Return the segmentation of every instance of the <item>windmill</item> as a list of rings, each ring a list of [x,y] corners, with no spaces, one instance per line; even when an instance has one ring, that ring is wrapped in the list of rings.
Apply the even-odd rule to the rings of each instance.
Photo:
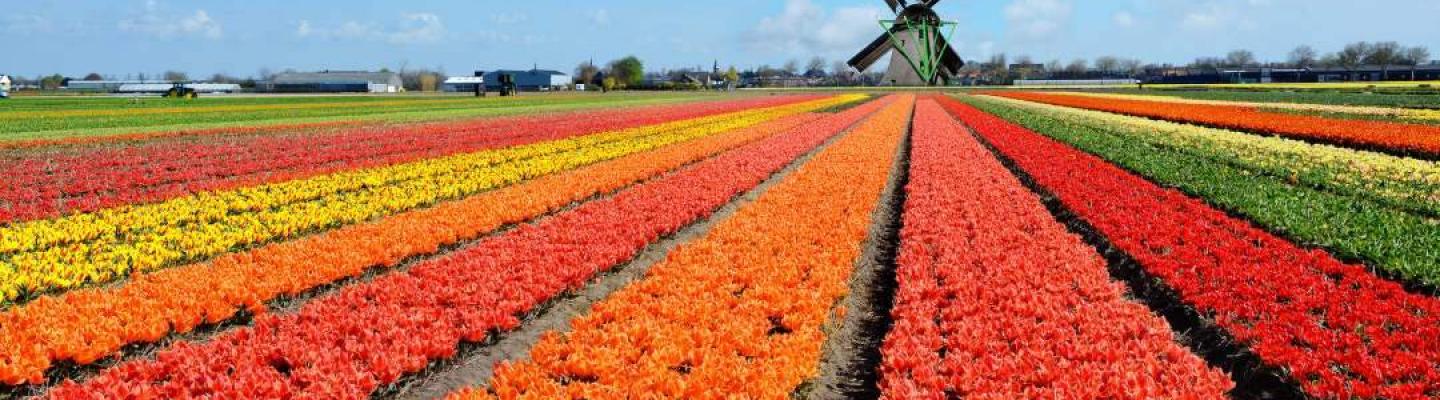
[[[885,0],[890,9],[896,14],[895,19],[879,21],[884,33],[849,60],[848,65],[860,71],[866,70],[886,54],[891,54],[890,64],[883,80],[888,84],[907,86],[920,86],[940,84],[946,79],[957,75],[964,62],[949,44],[941,30],[947,28],[953,33],[957,23],[942,20],[932,7],[941,0],[921,0],[913,5],[904,0]]]

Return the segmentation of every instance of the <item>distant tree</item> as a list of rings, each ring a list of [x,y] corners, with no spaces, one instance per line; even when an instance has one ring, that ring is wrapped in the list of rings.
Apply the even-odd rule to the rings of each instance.
[[[420,76],[419,86],[421,91],[428,92],[432,92],[437,91],[440,80],[438,74],[425,74]]]
[[[1028,55],[1020,55],[1015,58],[1014,63],[1019,64],[1034,64],[1033,58]]]
[[[617,80],[614,76],[605,76],[602,81],[602,87],[604,91],[611,91],[616,89],[618,85]]]
[[[1257,62],[1254,53],[1248,50],[1240,49],[1238,50],[1234,50],[1228,53],[1225,58],[1225,66],[1241,68],[1252,66]]]
[[[1421,46],[1412,47],[1406,48],[1403,53],[1403,60],[1409,65],[1420,65],[1429,63],[1431,54],[1427,47]]]
[[[1316,62],[1316,65],[1327,67],[1337,67],[1341,66],[1337,53],[1327,53],[1319,58]]]
[[[1078,79],[1083,78],[1088,71],[1088,62],[1084,59],[1076,58],[1065,67],[1065,72],[1073,79]]]
[[[782,69],[786,76],[796,76],[799,72],[799,61],[792,59],[785,63]]]
[[[1313,66],[1316,64],[1318,55],[1316,51],[1313,47],[1306,45],[1302,45],[1297,47],[1289,53],[1288,61],[1291,66],[1297,68],[1308,68]]]
[[[275,75],[271,69],[262,67],[257,72],[256,79],[263,81],[272,81]]]
[[[825,70],[827,62],[824,58],[816,56],[818,57],[813,57],[807,62],[806,66],[805,75],[808,77],[824,77],[828,75]]]
[[[177,81],[187,81],[190,79],[186,73],[179,71],[170,70],[163,73],[163,80],[174,82]]]
[[[105,80],[100,74],[93,72],[86,75],[82,80],[85,81],[100,81]]]
[[[1223,59],[1215,57],[1199,57],[1188,65],[1192,68],[1205,69],[1217,69],[1224,65],[1227,61]]]
[[[1125,59],[1120,62],[1119,71],[1126,75],[1128,77],[1134,77],[1138,76],[1143,72],[1142,61],[1138,59]]]
[[[1430,54],[1428,48],[1421,46],[1412,47],[1406,48],[1403,53],[1403,64],[1411,66],[1411,80],[1413,81],[1417,79],[1416,70],[1418,65],[1424,64],[1430,62]]]
[[[982,72],[991,83],[1002,84],[1009,83],[1010,79],[1008,67],[1008,56],[1004,53],[999,53],[991,56],[988,61],[982,64],[981,68]]]
[[[58,89],[64,85],[66,78],[59,74],[55,74],[48,76],[44,76],[38,79],[40,86],[42,90],[54,90]]]
[[[1373,43],[1370,53],[1361,61],[1366,64],[1380,65],[1382,69],[1382,80],[1388,79],[1388,73],[1389,67],[1402,61],[1403,53],[1403,49],[1397,42],[1391,41]]]
[[[588,84],[593,83],[595,77],[601,70],[591,62],[589,60],[578,65],[575,70],[574,75],[576,78],[576,82],[584,84]]]
[[[644,83],[645,74],[643,61],[632,55],[613,61],[609,64],[610,75],[616,79],[616,83],[619,88],[637,87]]]
[[[772,67],[771,66],[762,64],[754,72],[757,77],[763,78],[767,78],[779,76],[783,73],[783,71]]]
[[[1352,73],[1352,81],[1354,78],[1354,70],[1363,64],[1373,51],[1373,46],[1367,42],[1362,41],[1348,44],[1340,51],[1335,54],[1335,64],[1345,68]]]
[[[1059,59],[1055,59],[1046,63],[1045,67],[1048,73],[1052,76],[1061,72],[1064,70],[1064,65]]]
[[[1386,65],[1394,63],[1401,57],[1402,47],[1396,42],[1390,40],[1385,42],[1378,42],[1371,45],[1369,49],[1370,51],[1362,57],[1363,64]]]
[[[241,79],[222,73],[217,73],[210,76],[209,82],[216,83],[241,83]]]
[[[1108,75],[1112,73],[1117,72],[1120,62],[1119,58],[1112,56],[1104,56],[1096,58],[1095,62],[1095,67],[1104,75]]]
[[[723,76],[729,88],[733,88],[739,84],[740,78],[740,74],[734,66],[730,66]]]
[[[839,84],[850,84],[853,82],[855,73],[851,67],[844,61],[837,60],[831,63],[830,72],[830,76]]]

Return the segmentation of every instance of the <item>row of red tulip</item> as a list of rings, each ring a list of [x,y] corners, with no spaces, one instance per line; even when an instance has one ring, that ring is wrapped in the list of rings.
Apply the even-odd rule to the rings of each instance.
[[[59,152],[43,151],[22,153],[0,162],[0,174],[12,177],[15,184],[0,188],[0,224],[174,198],[203,191],[222,190],[309,177],[340,171],[397,164],[421,159],[538,142],[604,131],[608,131],[810,100],[816,96],[783,96],[753,99],[646,107],[625,112],[599,111],[541,116],[508,117],[473,121],[356,129],[325,133],[214,138],[198,141],[180,141],[133,147],[84,148]]]
[[[898,287],[892,314],[894,323],[882,347],[881,390],[888,399],[945,399],[948,393],[977,398],[1071,398],[1147,399],[1156,398],[1223,398],[1234,382],[1176,342],[1168,324],[1143,305],[1127,299],[1125,286],[1110,280],[1104,259],[1052,217],[1036,196],[1032,194],[935,102],[923,101],[916,110],[897,270]]]
[[[442,257],[424,261],[403,272],[385,275],[373,281],[347,286],[333,294],[308,302],[295,314],[261,316],[253,326],[228,332],[202,344],[183,343],[158,353],[153,360],[136,360],[110,369],[83,384],[68,383],[50,391],[53,398],[197,397],[248,398],[363,398],[379,386],[425,368],[429,361],[454,356],[459,343],[482,341],[494,331],[517,327],[519,316],[560,293],[581,286],[596,274],[631,258],[656,239],[704,217],[740,193],[755,186],[801,154],[875,109],[861,106],[795,131],[748,145],[627,190],[485,240]]]
[[[1067,207],[1138,262],[1147,272],[1170,286],[1180,298],[1256,353],[1263,362],[1284,370],[1309,394],[1323,398],[1366,398],[1411,399],[1434,398],[1440,391],[1440,320],[1440,299],[1407,292],[1398,284],[1374,276],[1362,265],[1346,264],[1320,250],[1306,250],[1174,190],[1167,190],[1098,158],[953,100],[947,100],[945,106],[1057,197]]]
[[[1392,152],[1440,156],[1440,126],[1367,120],[1328,118],[1321,116],[1264,111],[1252,106],[1212,105],[1094,97],[1070,94],[1010,91],[986,93],[992,95],[1063,106],[1089,109],[1253,132],[1366,148],[1374,148]]]

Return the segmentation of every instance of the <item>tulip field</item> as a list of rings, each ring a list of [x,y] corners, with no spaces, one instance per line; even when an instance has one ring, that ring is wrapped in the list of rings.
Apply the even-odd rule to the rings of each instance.
[[[796,91],[787,93],[523,96],[510,100],[373,98],[235,99],[191,105],[125,103],[113,100],[15,100],[0,111],[0,294],[0,398],[95,399],[221,398],[680,399],[1289,399],[1440,399],[1440,117],[1433,108],[1298,101],[1121,92],[1018,91],[845,93]]]

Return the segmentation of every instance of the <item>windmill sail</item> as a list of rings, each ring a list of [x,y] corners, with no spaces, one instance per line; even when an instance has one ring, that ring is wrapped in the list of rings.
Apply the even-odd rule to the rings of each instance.
[[[886,4],[897,14],[895,20],[880,21],[889,25],[886,31],[862,49],[848,61],[848,65],[860,71],[867,70],[887,54],[891,55],[890,65],[885,74],[884,83],[898,85],[934,85],[956,75],[965,64],[938,28],[946,26],[953,27],[955,23],[942,21],[932,8],[940,0],[928,0],[910,5],[906,0],[886,0]]]

